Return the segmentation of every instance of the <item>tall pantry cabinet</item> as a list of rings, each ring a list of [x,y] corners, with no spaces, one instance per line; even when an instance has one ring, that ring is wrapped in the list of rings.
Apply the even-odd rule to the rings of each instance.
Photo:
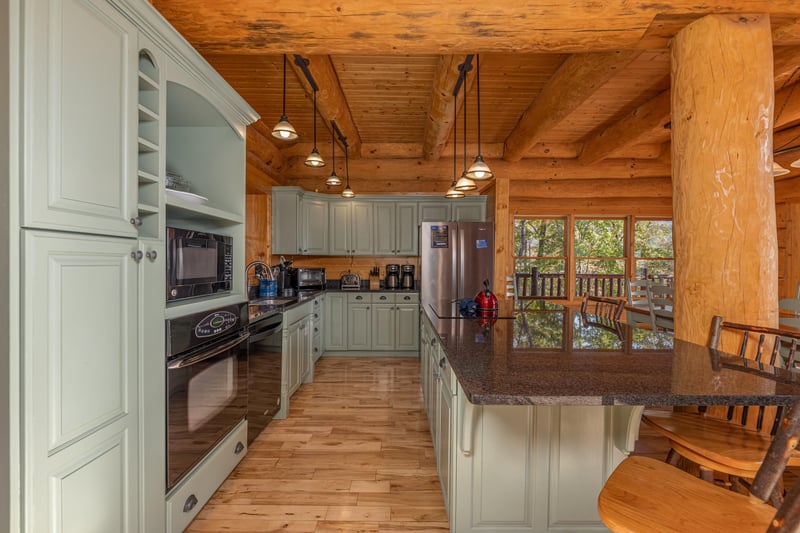
[[[1,310],[0,338],[9,355],[0,370],[7,396],[0,402],[0,477],[9,481],[0,487],[0,530],[31,532],[48,531],[165,531],[165,374],[164,353],[165,285],[165,227],[169,214],[164,192],[164,176],[168,158],[166,93],[170,78],[191,79],[239,130],[244,159],[244,126],[258,117],[144,0],[10,0],[2,9],[0,24],[7,24],[9,54],[0,61],[3,136],[1,184],[8,199],[7,218],[0,222],[3,286],[8,293],[8,307]],[[243,270],[243,238],[236,263]],[[244,183],[243,161],[237,179]]]

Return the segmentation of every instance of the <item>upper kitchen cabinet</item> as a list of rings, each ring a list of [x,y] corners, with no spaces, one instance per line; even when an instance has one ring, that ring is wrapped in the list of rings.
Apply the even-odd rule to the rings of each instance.
[[[369,202],[346,200],[331,200],[329,207],[329,230],[330,234],[329,247],[331,255],[372,255],[374,251],[373,242],[373,204]]]
[[[418,252],[417,202],[387,202],[375,201],[375,255],[416,256]]]
[[[329,251],[328,237],[329,209],[329,200],[323,195],[312,193],[306,193],[298,187],[274,187],[272,192],[273,196],[272,207],[272,233],[273,253],[280,254],[327,255]]]
[[[438,200],[434,201],[420,201],[418,207],[418,223],[427,222],[449,221],[451,213],[451,202],[448,200]]]
[[[131,21],[107,3],[78,0],[40,1],[26,3],[26,28],[24,39],[26,70],[23,78],[25,146],[23,158],[23,227],[51,229],[137,238],[137,159],[138,31]]]
[[[451,210],[452,220],[457,221],[485,221],[486,211],[486,196],[473,196],[456,200],[452,200]]]

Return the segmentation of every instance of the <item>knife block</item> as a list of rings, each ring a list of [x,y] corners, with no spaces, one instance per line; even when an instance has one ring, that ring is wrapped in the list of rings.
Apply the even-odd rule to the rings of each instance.
[[[379,290],[380,288],[380,276],[370,275],[369,282],[369,289],[372,290]]]

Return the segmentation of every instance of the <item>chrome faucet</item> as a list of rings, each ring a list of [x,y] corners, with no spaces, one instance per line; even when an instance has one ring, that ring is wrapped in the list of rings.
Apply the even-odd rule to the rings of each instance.
[[[250,288],[249,281],[249,272],[252,267],[260,265],[262,269],[266,271],[267,278],[274,281],[274,276],[271,267],[259,259],[251,262],[246,266],[245,271],[245,295],[248,295],[249,300],[249,292]]]

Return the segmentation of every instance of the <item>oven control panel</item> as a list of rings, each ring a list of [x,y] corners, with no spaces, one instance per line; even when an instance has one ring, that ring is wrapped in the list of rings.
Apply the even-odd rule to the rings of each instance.
[[[216,336],[236,326],[238,321],[238,316],[228,311],[218,311],[204,317],[195,327],[195,335],[199,338],[204,338]]]

